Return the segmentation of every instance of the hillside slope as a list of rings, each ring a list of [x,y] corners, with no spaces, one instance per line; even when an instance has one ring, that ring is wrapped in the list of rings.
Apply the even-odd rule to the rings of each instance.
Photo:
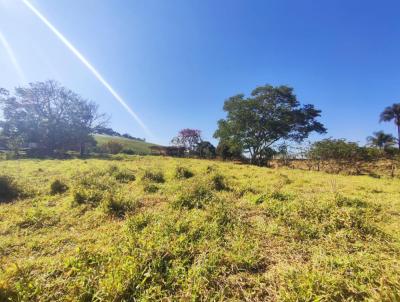
[[[266,168],[213,161],[149,156],[128,156],[118,161],[98,159],[0,161],[0,174],[15,178],[13,183],[0,176],[1,191],[12,185],[7,203],[0,203],[0,301],[398,301],[400,297],[400,179],[331,175],[320,172]],[[11,199],[18,191],[20,197]]]
[[[124,146],[124,149],[128,149],[133,151],[136,153],[134,154],[146,155],[151,153],[150,146],[157,145],[155,144],[146,142],[119,137],[104,135],[96,135],[94,136],[99,146],[100,146],[108,142],[109,141],[116,141],[120,143]]]

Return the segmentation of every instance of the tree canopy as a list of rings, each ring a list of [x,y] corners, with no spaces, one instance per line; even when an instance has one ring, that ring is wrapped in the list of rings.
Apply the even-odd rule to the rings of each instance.
[[[321,111],[316,109],[310,104],[301,106],[293,92],[293,88],[286,86],[276,86],[266,85],[255,88],[252,92],[250,97],[246,97],[242,94],[231,97],[225,101],[223,109],[227,113],[227,117],[218,121],[218,129],[213,136],[224,142],[238,146],[250,155],[252,163],[260,165],[273,154],[273,145],[281,140],[291,140],[300,142],[307,138],[311,132],[325,133],[326,129],[317,119],[320,115]]]
[[[398,138],[397,138],[399,150],[400,148],[400,103],[397,103],[390,106],[386,107],[384,111],[381,113],[380,117],[380,121],[383,122],[389,122],[393,120],[397,128],[398,134]]]
[[[382,131],[378,131],[373,133],[373,136],[368,136],[367,140],[371,146],[377,147],[377,148],[385,150],[394,145],[396,140],[392,134],[388,134]]]
[[[188,152],[195,153],[198,145],[202,140],[201,135],[201,131],[196,129],[190,129],[186,128],[179,131],[178,135],[172,139],[171,143],[176,146],[180,147],[184,147]]]
[[[1,89],[0,104],[3,110],[2,134],[6,141],[9,147],[13,145],[16,149],[23,146],[29,146],[37,151],[41,154],[46,154],[51,155],[58,151],[75,150],[79,150],[83,154],[86,145],[94,143],[93,137],[91,135],[96,127],[103,127],[107,122],[105,115],[98,112],[98,105],[83,98],[71,90],[61,86],[58,82],[51,81],[30,83],[27,87],[20,87],[15,89],[15,94],[11,95],[8,91]]]

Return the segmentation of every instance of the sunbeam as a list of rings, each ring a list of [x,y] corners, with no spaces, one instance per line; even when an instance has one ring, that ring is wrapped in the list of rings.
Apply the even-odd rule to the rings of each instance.
[[[16,57],[12,48],[5,37],[1,31],[0,32],[0,44],[3,45],[4,48],[7,53],[14,68],[21,82],[26,83],[26,78],[24,74]]]
[[[112,95],[126,110],[136,121],[142,128],[149,137],[154,138],[154,136],[143,122],[139,117],[129,106],[123,99],[104,78],[95,68],[75,47],[55,26],[51,24],[49,20],[36,8],[27,0],[22,0],[23,3],[47,26],[76,57],[80,60],[82,64],[88,68],[88,69],[97,79]]]

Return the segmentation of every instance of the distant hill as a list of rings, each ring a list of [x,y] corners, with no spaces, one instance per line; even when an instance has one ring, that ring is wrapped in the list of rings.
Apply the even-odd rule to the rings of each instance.
[[[116,141],[123,145],[124,149],[128,149],[133,151],[137,154],[150,154],[151,152],[150,148],[148,147],[153,146],[157,144],[155,144],[137,140],[130,139],[122,137],[112,136],[97,134],[94,136],[99,146],[100,146],[108,142],[109,141]]]

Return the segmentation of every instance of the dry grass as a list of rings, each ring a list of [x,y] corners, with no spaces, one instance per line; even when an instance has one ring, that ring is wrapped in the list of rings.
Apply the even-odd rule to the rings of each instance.
[[[362,301],[396,301],[400,299],[400,190],[400,180],[365,176],[348,176],[283,169],[271,169],[228,163],[160,157],[125,156],[116,161],[98,160],[28,160],[0,162],[1,173],[18,181],[18,187],[30,193],[0,205],[0,301],[198,301]],[[49,188],[54,179],[69,188],[52,195]]]

